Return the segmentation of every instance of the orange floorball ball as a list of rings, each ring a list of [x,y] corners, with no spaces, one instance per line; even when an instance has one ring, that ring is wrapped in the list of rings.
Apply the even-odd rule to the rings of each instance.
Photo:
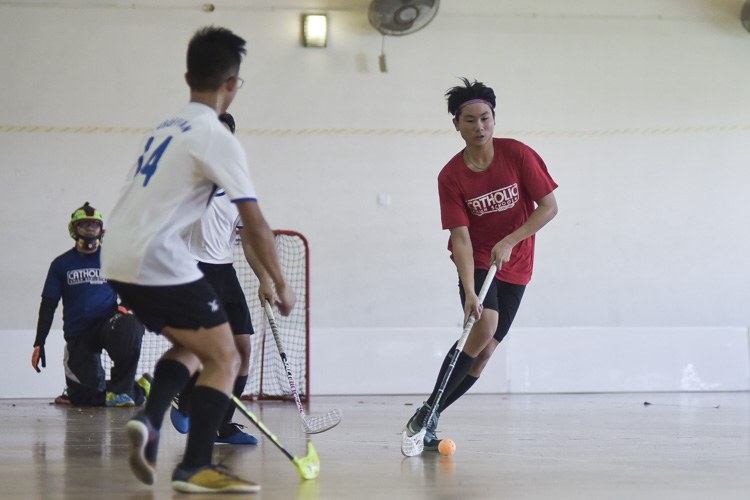
[[[456,450],[456,446],[453,440],[449,439],[443,439],[440,443],[438,449],[440,453],[444,456],[450,456],[454,454]]]

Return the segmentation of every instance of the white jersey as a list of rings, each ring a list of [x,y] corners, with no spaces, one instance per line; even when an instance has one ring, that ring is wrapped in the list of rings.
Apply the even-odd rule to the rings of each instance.
[[[212,199],[199,222],[194,223],[186,239],[190,253],[197,261],[214,264],[233,264],[234,245],[237,235],[236,230],[241,224],[240,216],[236,205],[229,200],[224,190],[219,190]]]
[[[218,186],[223,186],[230,201],[256,200],[256,195],[247,167],[245,153],[238,141],[219,121],[215,110],[203,104],[189,102],[174,116],[156,127],[141,144],[141,155],[131,169],[107,224],[107,245],[102,246],[101,264],[103,276],[108,279],[148,286],[165,286],[183,284],[198,280],[202,275],[188,249],[185,238],[191,226],[200,219]]]

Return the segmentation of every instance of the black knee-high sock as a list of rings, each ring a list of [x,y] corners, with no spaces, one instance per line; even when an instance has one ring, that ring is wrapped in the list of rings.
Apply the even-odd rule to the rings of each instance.
[[[200,371],[196,371],[190,378],[183,389],[179,392],[179,410],[183,415],[187,415],[189,410],[189,404],[192,391],[196,384],[197,380],[200,375]]]
[[[461,351],[458,355],[456,363],[442,395],[444,396],[451,394],[466,376],[472,367],[476,359]],[[433,406],[439,388],[450,364],[452,355],[455,351],[455,345],[446,357],[437,378],[435,387],[427,402],[431,406]]]
[[[164,416],[174,397],[184,386],[190,377],[190,373],[187,367],[181,363],[177,361],[169,359],[162,359],[156,364],[153,381],[151,387],[150,394],[145,406],[144,411],[152,424],[157,429],[161,428]]]
[[[248,378],[248,374],[243,376],[239,376],[236,378],[233,390],[233,395],[237,397],[237,398],[241,398],[243,392],[246,385]],[[235,405],[230,403],[224,418],[223,422],[226,423],[230,422],[233,416],[235,409]]]
[[[479,378],[468,374],[460,383],[455,390],[442,399],[438,408],[438,412],[442,412],[470,389]]]
[[[192,390],[189,409],[190,427],[184,456],[182,462],[182,466],[187,469],[194,469],[211,463],[214,444],[219,426],[226,411],[226,407],[229,403],[229,398],[222,392],[207,386],[197,386]]]
[[[432,392],[427,402],[432,406],[435,396],[451,361],[456,347],[457,347],[457,340],[449,350],[445,357],[438,374],[436,382]]]

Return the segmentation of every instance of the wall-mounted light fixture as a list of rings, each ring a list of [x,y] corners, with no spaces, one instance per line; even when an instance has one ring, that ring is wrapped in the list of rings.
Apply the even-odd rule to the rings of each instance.
[[[327,15],[323,14],[302,14],[302,42],[304,47],[316,47],[325,48],[327,45],[327,34],[328,28]]]

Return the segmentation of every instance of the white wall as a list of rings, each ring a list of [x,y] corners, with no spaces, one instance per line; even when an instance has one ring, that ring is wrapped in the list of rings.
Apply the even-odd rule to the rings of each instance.
[[[478,393],[549,393],[687,391],[742,391],[750,389],[750,363],[748,359],[748,331],[744,328],[680,328],[570,327],[566,328],[512,328],[507,341],[502,343],[472,390]],[[384,329],[321,329],[313,333],[311,357],[311,394],[429,394],[435,383],[435,375],[457,334],[451,329]],[[335,343],[355,343],[359,349],[346,356],[334,357],[317,346]]]
[[[472,391],[478,393],[537,393],[695,391],[746,391],[750,389],[750,369],[748,329],[735,327],[602,327],[532,328],[514,327],[506,340],[497,350]],[[455,328],[316,328],[311,331],[310,354],[310,395],[391,394],[427,394],[432,390],[437,372],[456,336]],[[61,331],[54,331],[46,348],[49,366],[39,374],[29,372],[28,339],[34,331],[6,331],[2,332],[5,344],[20,355],[5,356],[0,368],[0,398],[37,397],[51,398],[60,394],[64,386],[64,375],[61,362],[64,344]],[[154,354],[141,359],[141,371],[153,372]],[[152,342],[159,337],[147,334],[144,342]],[[279,373],[280,380],[285,380],[285,374]]]
[[[440,229],[435,180],[440,167],[463,146],[445,109],[444,92],[464,75],[493,85],[498,95],[496,136],[515,136],[538,150],[558,184],[559,216],[538,235],[536,269],[515,326],[564,332],[567,327],[636,328],[668,327],[745,328],[750,322],[748,199],[744,191],[750,180],[746,150],[750,132],[750,37],[738,20],[742,0],[565,1],[443,0],[436,20],[419,33],[385,40],[389,73],[378,72],[381,38],[366,22],[367,0],[216,2],[217,10],[209,14],[166,0],[144,3],[65,0],[56,2],[0,2],[0,206],[0,228],[5,236],[0,293],[0,332],[34,330],[39,296],[49,262],[71,245],[65,226],[72,210],[87,200],[107,215],[142,134],[188,99],[183,79],[185,45],[195,28],[210,23],[227,26],[247,38],[249,52],[241,72],[247,82],[232,107],[266,216],[273,227],[299,230],[312,245],[312,329],[374,328],[384,332],[454,329],[460,319],[455,272],[445,249],[447,234]],[[303,49],[298,44],[300,6],[332,6],[328,49]],[[358,346],[338,342],[327,347],[334,356],[345,356]],[[11,356],[30,357],[31,337],[24,345],[11,344]],[[391,194],[391,206],[378,206],[377,194]]]

